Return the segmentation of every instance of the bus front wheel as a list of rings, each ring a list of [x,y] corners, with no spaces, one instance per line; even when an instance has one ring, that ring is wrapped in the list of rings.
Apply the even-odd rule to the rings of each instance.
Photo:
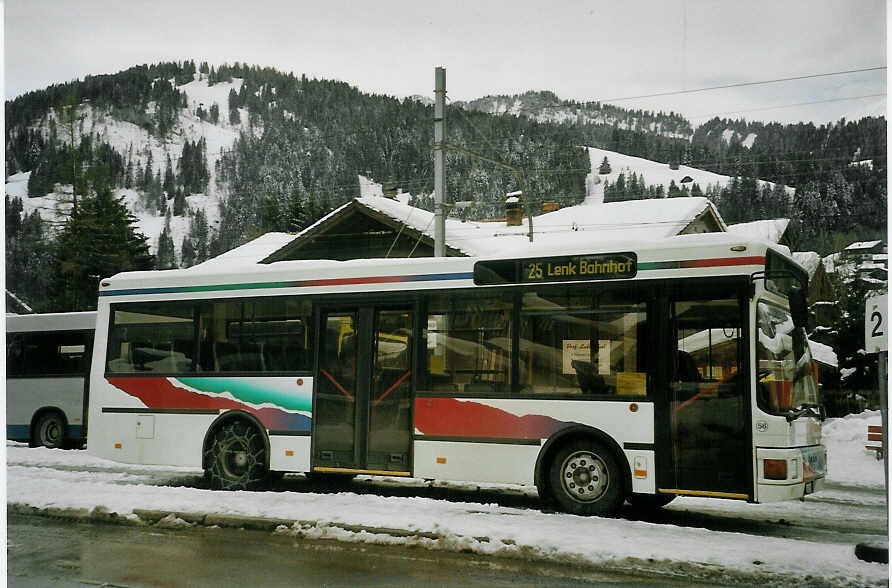
[[[31,446],[36,447],[61,448],[65,440],[65,436],[66,428],[64,418],[57,412],[46,412],[37,419],[33,432]]]
[[[268,473],[265,463],[265,446],[260,434],[256,427],[242,420],[233,420],[222,425],[214,435],[212,441],[206,451],[207,475],[213,488],[225,490],[249,490],[261,487],[267,479]]]
[[[618,510],[623,500],[623,482],[620,469],[614,455],[602,445],[592,440],[578,440],[568,444],[557,451],[551,463],[549,472],[552,495],[560,508],[568,513],[589,516],[610,516]]]

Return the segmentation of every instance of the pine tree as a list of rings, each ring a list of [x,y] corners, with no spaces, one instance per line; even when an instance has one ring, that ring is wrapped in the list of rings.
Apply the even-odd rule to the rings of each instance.
[[[195,263],[195,249],[190,238],[187,236],[183,238],[181,250],[182,267],[187,268],[193,266]]]
[[[143,175],[141,179],[140,186],[143,191],[149,191],[154,176],[153,167],[153,157],[152,152],[150,149],[148,152],[146,164],[144,168]]]
[[[173,205],[173,214],[176,216],[182,216],[185,214],[187,207],[184,191],[182,188],[176,188],[175,195]]]
[[[6,253],[5,262],[6,288],[28,304],[36,311],[48,311],[53,310],[47,297],[47,290],[52,274],[53,262],[51,239],[37,211],[23,216],[23,204],[20,198],[11,198],[7,195],[5,199],[5,241]]]
[[[159,242],[156,257],[156,265],[157,269],[172,269],[176,268],[176,261],[174,245],[171,233],[170,223],[171,219],[169,210],[165,217],[165,223],[159,238]]]
[[[155,203],[157,211],[161,214],[163,214],[167,207],[166,200],[162,187],[161,173],[159,169],[155,174],[149,189],[150,195],[150,201]]]
[[[841,380],[843,388],[860,392],[877,389],[877,355],[864,353],[865,314],[864,310],[866,298],[879,293],[877,285],[866,282],[858,277],[847,282],[843,288],[837,289],[842,293],[838,303],[841,308],[841,319],[838,325],[838,335],[833,346],[839,360],[840,372],[851,372]],[[887,289],[884,285],[881,289]]]
[[[166,164],[163,182],[162,189],[166,194],[168,198],[174,193],[176,179],[174,173],[171,159],[169,153],[166,158]]]
[[[127,159],[128,161],[124,179],[124,187],[127,189],[132,189],[134,182],[134,170],[132,157]]]
[[[198,209],[193,211],[189,210],[190,218],[190,222],[188,235],[184,238],[183,249],[183,266],[188,267],[196,263],[200,263],[209,259],[209,229],[206,216],[203,210]],[[187,251],[189,263],[187,265]]]
[[[670,183],[668,189],[668,197],[671,198],[677,197],[681,197],[687,195],[680,189],[679,189],[674,180],[670,180]]]
[[[604,174],[611,174],[612,170],[607,157],[605,156],[602,161],[599,168],[598,173],[603,175]]]
[[[84,198],[77,210],[72,214],[59,234],[54,247],[58,263],[50,291],[55,309],[61,311],[96,309],[99,280],[123,271],[153,269],[155,260],[150,253],[146,237],[135,230],[136,218],[131,215],[121,199],[115,199],[110,189],[105,189],[96,195]]]

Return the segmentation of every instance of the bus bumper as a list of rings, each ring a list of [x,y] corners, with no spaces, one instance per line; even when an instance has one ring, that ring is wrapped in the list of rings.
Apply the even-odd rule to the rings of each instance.
[[[824,488],[824,479],[826,472],[826,449],[821,445],[794,448],[756,448],[757,468],[756,502],[763,503],[802,498]]]
[[[802,482],[791,484],[780,485],[772,484],[759,484],[757,490],[757,503],[764,503],[803,498],[805,496],[823,489],[825,485],[824,478],[818,478],[807,482]]]

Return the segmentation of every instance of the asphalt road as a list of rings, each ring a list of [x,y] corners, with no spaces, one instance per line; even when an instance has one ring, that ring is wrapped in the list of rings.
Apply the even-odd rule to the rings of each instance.
[[[460,586],[464,587],[577,586],[623,585],[632,587],[690,585],[689,581],[669,583],[664,576],[654,583],[646,578],[601,573],[595,570],[565,565],[523,561],[403,547],[394,547],[300,539],[258,531],[221,528],[166,529],[69,522],[45,517],[8,514],[7,585],[16,588],[104,586],[202,587],[289,586]]]

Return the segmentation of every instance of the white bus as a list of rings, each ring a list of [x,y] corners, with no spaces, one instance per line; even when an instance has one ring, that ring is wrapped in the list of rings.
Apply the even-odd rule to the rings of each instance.
[[[270,475],[291,472],[339,475],[361,474],[536,485],[541,497],[574,514],[610,514],[624,502],[661,506],[677,495],[709,496],[761,502],[798,498],[822,488],[826,457],[821,441],[822,409],[804,328],[806,273],[780,248],[722,233],[676,237],[652,243],[613,243],[597,250],[537,258],[501,259],[460,258],[334,261],[291,261],[235,267],[125,273],[101,281],[91,384],[89,452],[120,462],[202,467],[216,489],[259,488]]]
[[[32,446],[43,446],[51,448],[82,445],[85,439],[87,406],[86,395],[96,316],[94,312],[81,312],[21,315],[6,315],[6,409],[7,439],[27,442]]]

